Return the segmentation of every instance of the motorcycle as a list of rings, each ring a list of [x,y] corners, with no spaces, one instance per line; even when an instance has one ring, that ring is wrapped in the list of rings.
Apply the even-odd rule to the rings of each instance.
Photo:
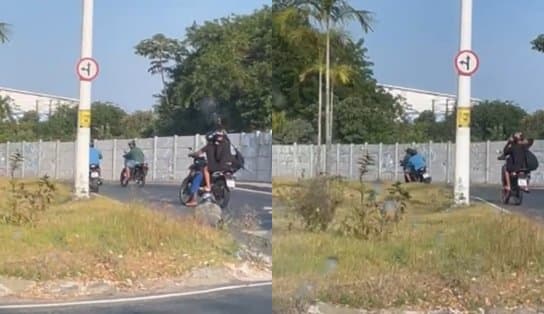
[[[526,170],[521,170],[517,172],[509,174],[510,178],[510,188],[509,192],[506,188],[506,183],[505,170],[506,164],[501,169],[501,181],[502,185],[501,196],[501,200],[503,204],[508,204],[513,197],[513,204],[517,206],[521,205],[523,201],[523,196],[527,191],[529,184],[530,176],[530,172]],[[506,158],[501,155],[497,160],[506,160]]]
[[[121,171],[120,178],[120,183],[122,187],[126,187],[129,183],[129,181],[134,181],[140,186],[144,186],[145,184],[146,177],[148,172],[148,164],[144,162],[138,165],[131,169],[130,176],[130,180],[128,174],[128,170],[125,166]]]
[[[235,189],[235,177],[231,171],[217,171],[212,173],[210,178],[211,182],[211,193],[205,191],[204,189],[205,183],[203,179],[202,182],[197,193],[197,197],[199,198],[199,203],[209,201],[213,202],[223,209],[227,208],[230,198],[230,194],[233,189]],[[180,203],[185,206],[188,203],[192,196],[190,192],[192,183],[194,178],[198,172],[202,171],[206,163],[205,157],[192,153],[187,156],[193,158],[193,162],[189,167],[189,172],[182,182],[179,191],[179,195]],[[190,147],[189,151],[193,151]]]
[[[98,193],[99,191],[99,186],[101,185],[99,167],[97,164],[91,164],[89,167],[89,190],[94,193]]]
[[[412,171],[408,172],[407,166],[404,161],[401,161],[400,164],[403,169],[405,174],[407,173],[409,177],[410,181],[405,175],[405,183],[414,182],[419,182],[429,184],[432,182],[432,178],[430,174],[427,172],[427,168],[425,167],[419,170],[415,173],[411,172]]]

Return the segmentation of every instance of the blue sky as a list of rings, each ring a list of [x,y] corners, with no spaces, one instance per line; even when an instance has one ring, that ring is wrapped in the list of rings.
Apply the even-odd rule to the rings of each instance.
[[[457,88],[457,77],[454,71],[453,58],[459,47],[459,34],[460,0],[352,0],[352,6],[375,12],[376,21],[373,32],[365,36],[371,60],[375,63],[374,72],[378,81],[390,84],[456,94]],[[479,71],[472,78],[472,96],[487,99],[513,100],[529,111],[543,109],[544,101],[544,54],[531,50],[530,41],[544,31],[544,0],[473,0],[473,23],[472,48],[478,54],[480,61]],[[360,37],[362,33],[356,26],[348,27],[354,36]]]
[[[147,74],[148,61],[134,54],[134,46],[141,40],[161,31],[168,36],[181,38],[186,27],[193,23],[237,13],[248,13],[270,2],[265,0],[199,0],[95,0],[94,56],[100,63],[101,73],[93,85],[93,100],[110,100],[129,110],[149,108],[154,102],[152,94],[160,92],[159,77]],[[373,10],[376,14],[375,32],[365,36],[371,60],[375,63],[374,72],[379,82],[440,92],[455,93],[457,83],[452,59],[458,49],[459,25],[459,0],[352,0],[352,6]],[[12,24],[12,41],[0,47],[0,86],[36,91],[78,98],[78,83],[75,73],[75,65],[80,53],[81,0],[1,0],[0,5],[0,20]],[[532,112],[544,104],[544,93],[542,73],[544,73],[544,55],[531,50],[529,42],[539,33],[544,33],[544,0],[497,1],[487,0],[474,0],[473,47],[480,57],[480,68],[473,78],[472,97],[514,100]],[[352,24],[349,28],[354,36],[359,37],[363,34]]]

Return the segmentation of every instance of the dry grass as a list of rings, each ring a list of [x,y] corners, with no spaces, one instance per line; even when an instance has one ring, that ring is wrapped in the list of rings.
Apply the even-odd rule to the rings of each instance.
[[[481,306],[544,303],[544,229],[539,225],[523,217],[499,214],[486,206],[476,204],[469,208],[446,211],[450,202],[451,192],[445,186],[415,185],[407,186],[413,198],[408,207],[408,214],[387,239],[378,241],[362,241],[328,232],[312,233],[304,231],[291,209],[274,211],[273,238],[274,279],[273,294],[275,307],[290,306],[302,299],[319,298],[323,301],[370,309],[409,306],[424,308],[449,305],[461,309],[473,309]],[[274,182],[274,200],[294,206],[297,185]],[[341,215],[359,195],[348,188],[343,206],[336,214]]]
[[[224,233],[198,224],[190,219],[175,219],[148,209],[140,205],[126,204],[100,197],[85,201],[69,201],[70,195],[67,187],[59,186],[57,201],[49,210],[42,214],[35,227],[6,225],[0,225],[0,275],[21,277],[26,279],[41,280],[64,278],[123,280],[129,278],[151,278],[180,275],[193,267],[205,264],[214,265],[231,259],[236,246],[231,238]],[[6,183],[0,179],[0,199],[5,191]]]

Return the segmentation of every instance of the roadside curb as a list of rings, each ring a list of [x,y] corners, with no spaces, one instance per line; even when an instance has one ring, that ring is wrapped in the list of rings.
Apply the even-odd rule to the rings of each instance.
[[[58,307],[62,307],[84,305],[111,304],[118,303],[126,303],[140,301],[146,301],[179,297],[199,295],[210,294],[216,292],[249,288],[263,287],[272,285],[272,281],[258,281],[254,282],[248,282],[240,284],[223,285],[216,287],[189,291],[169,293],[165,293],[153,295],[136,296],[116,298],[104,298],[92,300],[82,300],[51,303],[34,303],[0,304],[0,310],[15,309],[47,308]]]
[[[506,209],[495,204],[480,197],[475,196],[471,196],[470,198],[477,201],[481,202],[503,213],[512,214],[512,212],[507,209]]]

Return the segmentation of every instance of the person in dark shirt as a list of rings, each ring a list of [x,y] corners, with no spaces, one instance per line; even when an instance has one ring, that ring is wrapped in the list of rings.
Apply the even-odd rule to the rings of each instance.
[[[217,131],[207,135],[207,144],[201,149],[194,154],[197,155],[206,154],[206,164],[203,166],[202,171],[205,183],[205,191],[211,191],[211,181],[210,174],[217,171],[225,171],[229,170],[228,168],[230,149],[230,144],[225,138],[224,132]],[[192,184],[191,192],[192,196],[188,203],[186,205],[190,207],[197,205],[196,195],[201,181],[198,181],[198,184]]]
[[[533,145],[535,139],[525,139],[523,133],[518,132],[511,136],[508,140],[503,150],[503,155],[506,159],[506,164],[504,168],[505,181],[506,183],[505,189],[510,190],[511,186],[510,179],[510,175],[529,168],[527,162],[527,152],[529,148]]]

